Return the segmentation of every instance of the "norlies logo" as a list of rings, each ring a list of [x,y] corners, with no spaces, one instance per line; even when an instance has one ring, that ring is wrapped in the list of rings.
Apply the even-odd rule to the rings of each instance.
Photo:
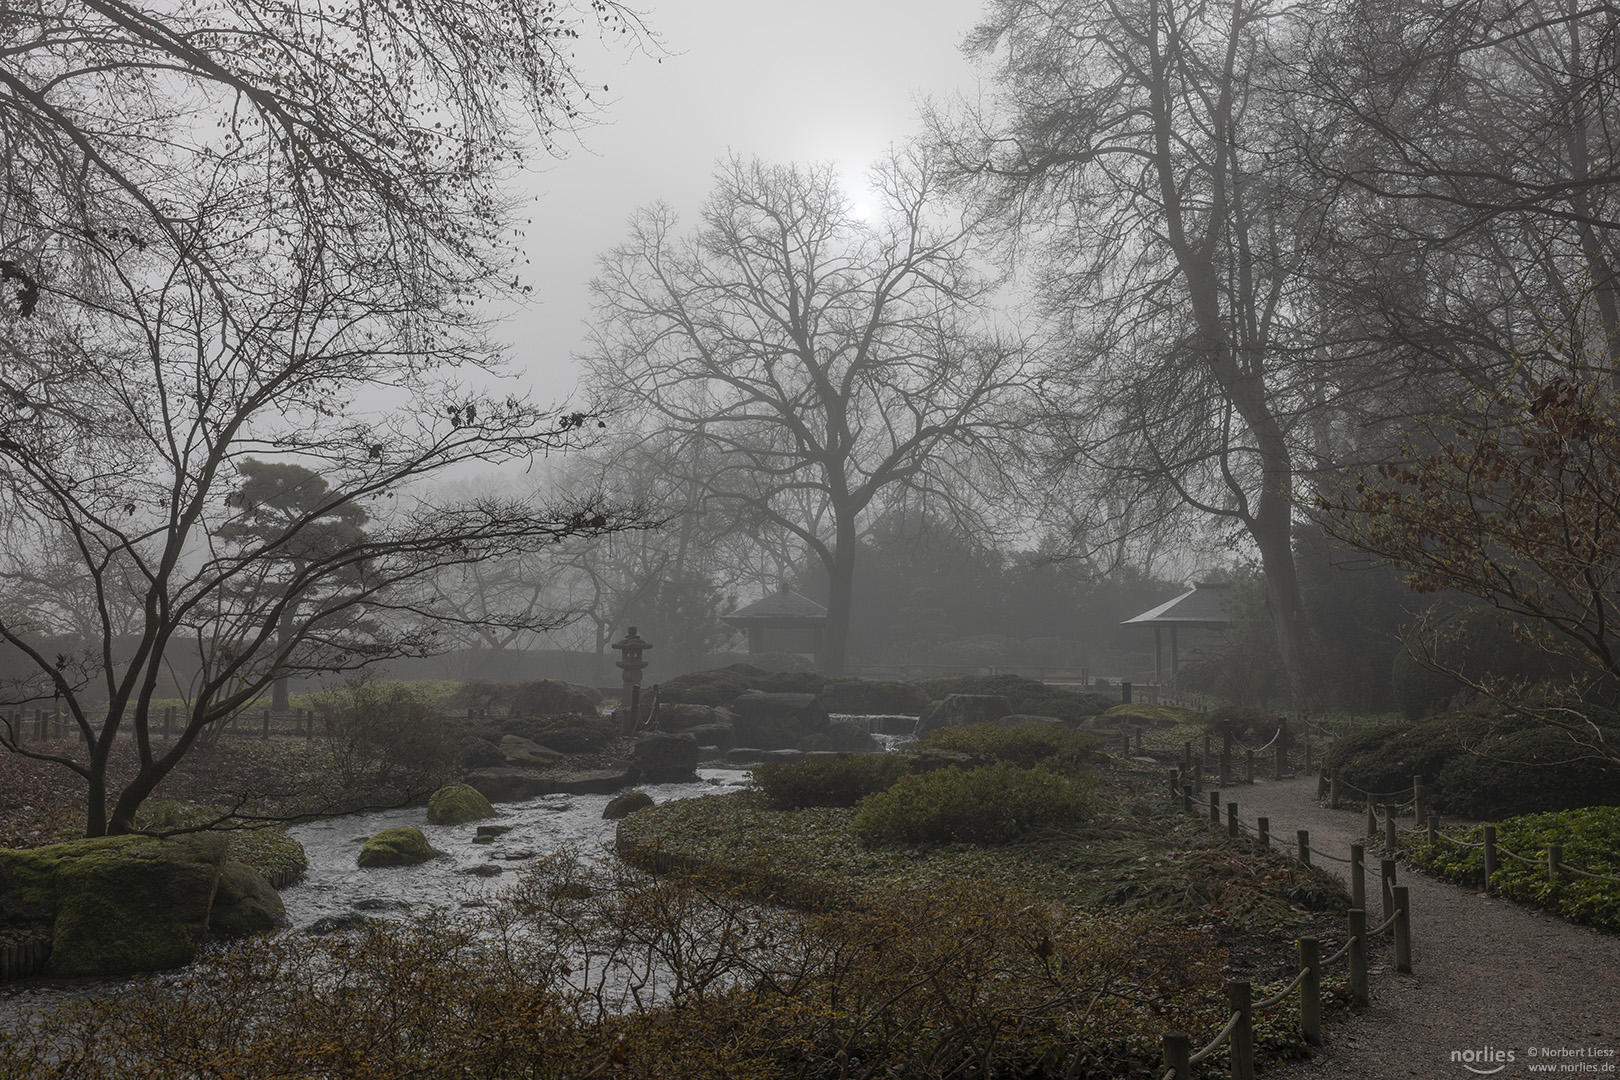
[[[1479,1049],[1455,1050],[1451,1051],[1451,1061],[1478,1075],[1490,1075],[1500,1072],[1516,1059],[1514,1051],[1494,1048],[1487,1045]]]

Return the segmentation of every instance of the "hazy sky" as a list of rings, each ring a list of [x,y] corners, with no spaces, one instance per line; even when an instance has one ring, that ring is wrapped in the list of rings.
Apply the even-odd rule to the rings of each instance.
[[[610,87],[603,123],[585,130],[565,158],[528,180],[539,194],[529,235],[536,303],[511,317],[500,334],[538,399],[560,398],[572,392],[579,374],[570,356],[580,348],[589,310],[587,286],[600,254],[625,238],[627,219],[637,207],[663,199],[691,223],[709,191],[715,160],[732,151],[773,161],[836,161],[853,184],[890,143],[901,141],[919,129],[916,102],[921,96],[976,92],[977,72],[958,47],[980,14],[984,0],[820,0],[790,4],[772,0],[666,0],[644,9],[648,25],[663,37],[664,59],[602,51],[593,41],[581,42],[577,55],[586,80]]]

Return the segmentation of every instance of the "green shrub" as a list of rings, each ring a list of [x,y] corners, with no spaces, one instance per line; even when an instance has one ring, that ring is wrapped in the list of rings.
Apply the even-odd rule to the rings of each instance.
[[[786,810],[820,806],[833,807],[851,807],[867,796],[887,789],[910,771],[910,763],[903,755],[870,754],[792,764],[768,763],[754,767],[753,774],[755,783],[773,809]]]
[[[1566,918],[1620,932],[1620,882],[1596,880],[1566,873],[1558,883],[1550,881],[1545,864],[1548,843],[1561,844],[1563,864],[1589,872],[1620,879],[1620,807],[1605,806],[1526,815],[1507,819],[1497,826],[1497,848],[1534,860],[1533,866],[1499,854],[1495,883],[1501,894],[1554,911]],[[1419,865],[1441,877],[1478,887],[1483,885],[1483,849],[1460,847],[1443,839],[1435,845],[1425,845],[1414,854]],[[1475,827],[1463,839],[1476,845],[1482,841],[1482,827]]]
[[[1344,783],[1359,790],[1381,793],[1409,790],[1415,776],[1423,776],[1429,808],[1444,814],[1490,819],[1528,813],[1620,802],[1620,767],[1600,759],[1581,755],[1565,733],[1527,719],[1451,713],[1410,725],[1397,724],[1372,728],[1338,739],[1324,757],[1324,768],[1333,769]],[[1346,798],[1357,798],[1356,791],[1345,790]]]
[[[934,701],[952,694],[1000,695],[1008,698],[1016,713],[1057,717],[1066,721],[1075,721],[1102,713],[1118,702],[1114,695],[1085,691],[1075,691],[1047,685],[1036,680],[1010,674],[989,676],[951,676],[919,681],[920,685]]]
[[[673,704],[690,704],[712,706],[728,705],[750,687],[746,677],[733,670],[718,669],[681,675],[660,684],[659,691],[660,701]]]
[[[1081,820],[1093,807],[1092,786],[1088,779],[1062,776],[1045,769],[1024,769],[1004,762],[967,771],[951,768],[902,777],[886,790],[865,798],[851,826],[857,836],[874,843],[945,843],[953,841],[986,844],[1007,843],[1032,830]]]
[[[601,693],[593,688],[573,684],[559,680],[541,679],[521,685],[512,696],[510,710],[516,716],[551,716],[568,714],[595,715],[602,698]]]
[[[1075,732],[1061,725],[1027,721],[1010,727],[1003,727],[995,723],[979,723],[935,729],[924,736],[919,744],[924,748],[964,753],[985,762],[1002,762],[1026,768],[1041,765],[1055,772],[1071,774],[1087,762],[1098,746],[1098,740],[1092,735]]]

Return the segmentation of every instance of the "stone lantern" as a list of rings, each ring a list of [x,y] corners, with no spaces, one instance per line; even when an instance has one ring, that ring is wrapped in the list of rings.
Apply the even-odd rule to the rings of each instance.
[[[643,652],[651,647],[650,643],[640,637],[635,626],[630,626],[625,637],[610,646],[622,655],[614,664],[622,671],[623,703],[633,711],[643,672],[648,663],[643,658]]]

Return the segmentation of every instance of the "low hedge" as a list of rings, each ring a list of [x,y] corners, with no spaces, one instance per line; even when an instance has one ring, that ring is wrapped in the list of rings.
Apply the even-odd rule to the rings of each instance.
[[[949,768],[902,777],[886,790],[863,799],[851,830],[864,841],[881,844],[941,844],[956,841],[978,844],[1006,844],[1033,830],[1080,821],[1092,811],[1094,786],[1088,778],[1063,776],[1045,769],[1025,769],[1004,762],[969,770]]]
[[[753,767],[753,780],[772,809],[787,810],[815,807],[853,807],[864,797],[885,790],[912,770],[907,756],[896,754],[869,754],[792,764],[766,763]]]
[[[1054,717],[1073,722],[1102,713],[1118,702],[1117,696],[1089,691],[1074,691],[1048,685],[1033,679],[1011,674],[988,676],[952,676],[923,680],[918,683],[934,701],[952,694],[996,695],[1007,697],[1016,713]]]
[[[1563,864],[1589,872],[1620,879],[1620,806],[1603,806],[1511,817],[1496,826],[1498,848],[1536,861],[1533,866],[1499,854],[1495,882],[1500,894],[1557,912],[1565,918],[1620,932],[1620,881],[1597,880],[1565,873],[1557,883],[1550,880],[1545,863],[1548,843],[1561,844]],[[1477,847],[1463,847],[1441,839],[1436,845],[1423,845],[1414,854],[1414,859],[1422,868],[1447,879],[1478,887],[1484,884],[1483,851]],[[1462,839],[1475,845],[1482,841],[1482,826],[1476,826]]]
[[[1074,731],[1061,725],[1029,721],[1005,728],[995,723],[976,723],[936,729],[924,735],[919,744],[924,748],[964,753],[987,763],[1003,762],[1027,768],[1039,765],[1059,773],[1072,774],[1087,763],[1099,745],[1095,736]]]
[[[1416,776],[1424,777],[1427,805],[1436,812],[1480,819],[1494,819],[1529,813],[1620,803],[1620,765],[1584,753],[1563,731],[1523,718],[1450,713],[1411,725],[1397,724],[1370,728],[1337,740],[1324,757],[1323,767],[1335,771],[1343,782],[1360,790],[1381,793],[1408,790]]]

